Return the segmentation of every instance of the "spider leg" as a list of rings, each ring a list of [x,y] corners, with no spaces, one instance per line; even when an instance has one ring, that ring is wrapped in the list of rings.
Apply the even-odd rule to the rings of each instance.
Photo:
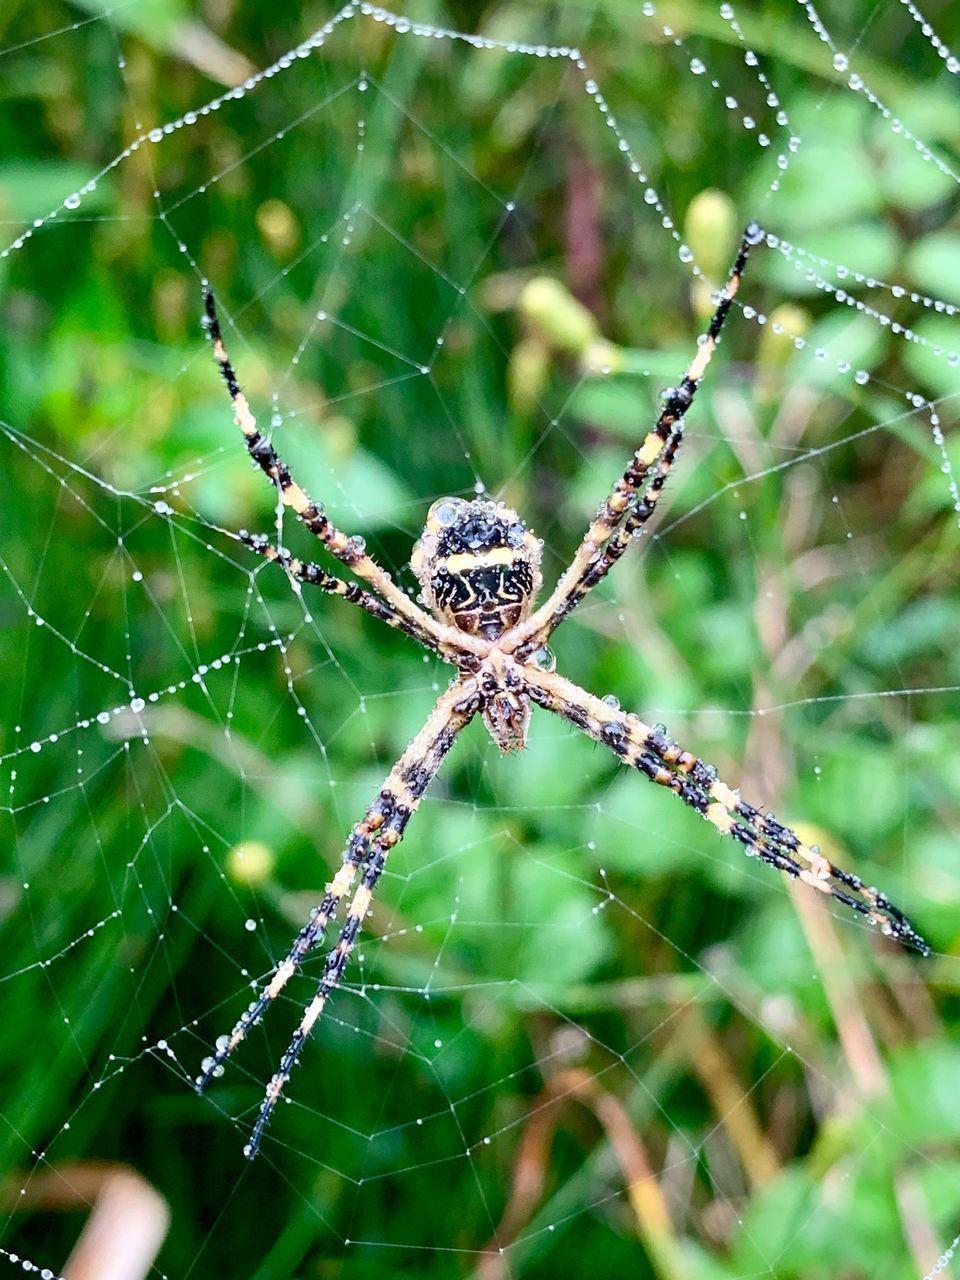
[[[593,562],[585,568],[570,589],[563,606],[563,615],[557,618],[549,630],[540,632],[531,640],[526,641],[518,651],[517,656],[524,657],[543,644],[548,636],[607,573],[623,554],[633,539],[639,536],[643,527],[653,515],[683,439],[683,429],[681,421],[676,426],[656,464],[654,473],[642,496],[635,502],[622,522],[613,532]]]
[[[682,442],[684,420],[713,355],[752,247],[762,242],[765,233],[753,221],[745,229],[733,266],[705,335],[700,340],[696,354],[679,384],[663,393],[659,418],[635,453],[586,532],[572,560],[548,599],[516,631],[512,643],[513,651],[523,657],[547,642],[548,638],[621,555],[633,530],[649,519]],[[606,555],[612,535],[625,521],[630,523],[630,532],[620,538],[613,553]],[[658,470],[643,499],[638,501],[637,494],[655,466]]]
[[[715,769],[671,740],[663,726],[647,726],[637,717],[614,708],[555,673],[542,672],[524,668],[530,700],[564,718],[615,753],[624,762],[671,791],[720,831],[738,841],[747,853],[784,872],[864,916],[874,926],[906,946],[928,955],[931,949],[900,910],[875,888],[864,884],[859,877],[832,864],[819,850],[804,843],[794,831],[740,798],[739,794],[719,779]]]
[[[328,886],[323,900],[256,1001],[240,1018],[230,1035],[219,1038],[215,1054],[205,1061],[196,1087],[201,1093],[213,1078],[221,1074],[222,1065],[260,1019],[300,967],[305,957],[323,942],[324,930],[353,886],[358,872],[362,873],[336,946],[329,952],[317,990],[269,1084],[245,1153],[250,1160],[256,1156],[264,1131],[305,1042],[331,994],[340,981],[390,851],[401,839],[407,824],[461,729],[476,715],[480,701],[475,680],[456,681],[437,701],[424,725],[389,774],[376,800],[353,830],[340,870]]]
[[[328,519],[321,504],[314,502],[292,477],[289,468],[268,439],[261,435],[254,415],[240,385],[225,347],[213,293],[208,284],[203,282],[204,327],[211,342],[213,353],[230,396],[236,422],[242,432],[249,455],[276,487],[282,501],[321,542],[330,553],[382,596],[398,614],[407,618],[435,640],[483,656],[489,646],[476,637],[461,633],[451,626],[439,622],[417,606],[366,550],[362,537],[346,535]]]
[[[313,563],[294,556],[285,548],[274,546],[266,535],[240,530],[238,536],[242,542],[267,560],[278,563],[293,582],[315,586],[327,593],[339,596],[359,606],[367,613],[417,640],[423,647],[450,661],[455,661],[454,651],[420,626],[417,621],[402,614],[377,596],[364,590],[356,583],[349,582]]]

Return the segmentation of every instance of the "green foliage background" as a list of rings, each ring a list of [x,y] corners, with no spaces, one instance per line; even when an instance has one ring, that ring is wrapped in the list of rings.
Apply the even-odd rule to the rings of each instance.
[[[161,1190],[173,1214],[159,1272],[267,1277],[425,1275],[902,1278],[921,1275],[960,1229],[957,852],[958,524],[928,419],[904,400],[905,387],[936,399],[956,467],[956,369],[840,305],[769,250],[750,265],[749,301],[873,376],[865,387],[736,318],[696,409],[664,523],[557,640],[561,670],[669,728],[904,907],[935,947],[930,962],[903,955],[840,915],[817,916],[675,802],[542,715],[524,756],[501,762],[477,726],[455,752],[397,856],[356,972],[309,1051],[255,1166],[239,1154],[265,1080],[311,986],[305,978],[206,1101],[189,1081],[315,900],[349,830],[449,674],[339,601],[311,602],[313,625],[280,574],[258,573],[228,530],[271,527],[270,495],[244,459],[197,324],[201,272],[218,288],[246,389],[265,418],[276,394],[285,451],[332,511],[399,574],[432,498],[499,484],[543,536],[550,578],[691,352],[702,300],[587,97],[552,63],[398,38],[367,21],[273,82],[126,162],[1,265],[0,416],[6,439],[0,523],[0,743],[12,799],[3,813],[0,1160],[9,1185],[2,1246],[60,1269],[82,1217],[43,1209],[36,1186],[70,1160],[125,1161]],[[703,190],[726,192],[732,211],[690,237],[718,275],[747,216],[815,253],[952,301],[960,295],[960,234],[955,187],[847,88],[797,4],[750,5],[737,14],[803,141],[777,196],[766,198],[773,165],[631,0],[545,6],[413,4],[409,16],[491,36],[578,45],[677,223]],[[0,218],[8,239],[90,179],[139,132],[195,109],[249,62],[264,66],[331,16],[329,6],[157,0],[118,8],[9,0],[0,13]],[[960,152],[955,81],[898,4],[850,3],[824,16],[877,94],[949,164]],[[523,286],[536,273],[580,289],[629,371],[593,377],[520,317]],[[717,71],[758,97],[728,25],[709,4],[679,0],[658,11]],[[94,713],[183,680],[187,687],[146,710],[146,745],[128,714],[28,752],[23,748]],[[957,320],[905,302],[894,317],[948,349],[959,346]],[[522,1214],[512,1176],[524,1151],[541,1182]],[[629,1197],[619,1131],[650,1164]],[[357,161],[358,90],[339,91],[368,69],[365,151]],[[960,38],[955,7],[933,2],[928,15],[948,45]],[[199,666],[239,646],[253,652],[194,683]],[[355,200],[379,217],[357,216],[344,247],[339,219]],[[150,487],[166,483],[173,518],[155,514]],[[579,1101],[552,1102],[572,1079],[593,1082]],[[862,286],[856,295],[885,310],[890,296]],[[351,329],[311,321],[320,304]],[[296,632],[283,656],[269,641]]]

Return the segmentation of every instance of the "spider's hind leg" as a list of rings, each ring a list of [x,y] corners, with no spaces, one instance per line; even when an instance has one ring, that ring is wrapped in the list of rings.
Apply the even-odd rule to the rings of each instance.
[[[310,953],[322,943],[326,928],[337,913],[340,903],[353,886],[358,870],[369,858],[374,835],[385,823],[395,804],[395,797],[390,789],[388,784],[369,808],[360,823],[355,826],[343,855],[341,867],[327,887],[323,900],[311,914],[310,920],[299,932],[289,952],[276,968],[270,980],[263,988],[259,996],[240,1017],[229,1034],[217,1038],[214,1053],[203,1060],[200,1075],[196,1081],[196,1088],[201,1094],[214,1079],[221,1075],[226,1061],[247,1035],[259,1022]]]
[[[329,952],[317,990],[269,1084],[245,1153],[251,1159],[256,1155],[264,1131],[307,1038],[342,976],[390,851],[401,839],[407,824],[461,729],[473,718],[479,708],[480,698],[475,679],[456,680],[438,699],[424,725],[389,774],[377,798],[353,832],[342,863],[313,919],[305,926],[255,1003],[241,1016],[230,1035],[219,1038],[215,1053],[205,1060],[196,1087],[201,1093],[222,1071],[225,1061],[262,1017],[309,954],[321,944],[326,927],[361,872],[361,884],[356,888],[335,948]]]
[[[557,674],[526,670],[531,700],[566,719],[658,785],[669,789],[719,831],[737,841],[746,852],[860,914],[884,934],[927,956],[931,949],[902,912],[874,887],[865,885],[859,877],[834,865],[817,848],[807,845],[796,832],[744,800],[719,778],[714,768],[672,740],[662,726],[647,726],[637,717],[614,708]]]

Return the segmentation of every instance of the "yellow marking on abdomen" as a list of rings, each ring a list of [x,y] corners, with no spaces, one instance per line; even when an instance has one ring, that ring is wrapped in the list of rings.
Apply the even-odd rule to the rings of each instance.
[[[499,547],[483,553],[472,553],[468,552],[455,554],[440,562],[447,568],[450,573],[458,574],[476,568],[482,568],[497,565],[509,565],[514,563],[518,556],[518,549],[507,547]]]

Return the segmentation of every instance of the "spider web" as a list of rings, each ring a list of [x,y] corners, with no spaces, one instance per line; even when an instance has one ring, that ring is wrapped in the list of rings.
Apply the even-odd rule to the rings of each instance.
[[[171,1223],[158,1259],[123,1274],[347,1274],[577,1275],[626,1268],[653,1276],[932,1275],[948,1265],[960,1222],[956,1056],[943,1031],[956,978],[956,642],[958,298],[956,40],[908,1],[857,13],[784,4],[778,27],[727,3],[678,15],[671,6],[497,7],[468,32],[452,17],[347,4],[305,37],[297,15],[241,33],[252,58],[172,6],[32,10],[0,30],[7,130],[19,145],[0,169],[6,346],[0,408],[9,492],[2,508],[4,928],[1,1145],[6,1175],[0,1256],[28,1271],[57,1276],[101,1188],[95,1161],[133,1168],[167,1200]],[[241,1157],[266,1081],[315,986],[316,966],[297,978],[204,1100],[191,1087],[216,1036],[230,1028],[319,898],[345,838],[449,677],[449,669],[335,601],[299,594],[237,540],[243,526],[314,554],[248,464],[197,323],[201,277],[216,288],[230,351],[253,406],[304,485],[400,579],[429,502],[444,493],[505,495],[542,535],[550,581],[685,363],[747,215],[767,230],[694,413],[661,519],[556,640],[561,671],[668,728],[742,787],[907,908],[936,948],[927,969],[873,940],[861,923],[809,901],[560,722],[536,715],[527,752],[502,760],[476,725],[463,736],[391,861],[349,973],[302,1059],[254,1166]],[[698,132],[718,151],[706,198]],[[35,91],[54,114],[43,124],[21,112]]]

